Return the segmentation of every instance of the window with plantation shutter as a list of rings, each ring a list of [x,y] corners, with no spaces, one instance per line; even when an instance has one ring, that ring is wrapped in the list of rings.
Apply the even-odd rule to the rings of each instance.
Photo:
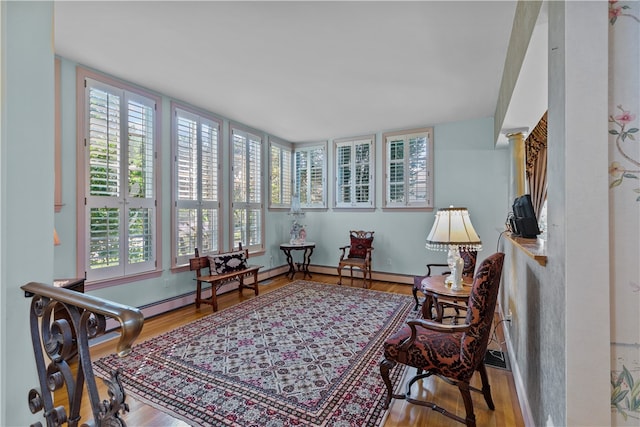
[[[232,149],[232,219],[233,223],[231,240],[234,246],[240,243],[251,252],[263,251],[264,247],[264,233],[263,229],[264,217],[264,206],[262,200],[262,138],[247,130],[233,125],[231,129]]]
[[[292,188],[292,177],[291,173],[292,167],[292,149],[291,144],[285,143],[274,138],[269,138],[270,154],[270,159],[269,163],[270,167],[270,208],[289,208],[291,204]]]
[[[374,186],[374,136],[335,140],[336,168],[335,208],[374,208],[373,198],[375,193]]]
[[[385,167],[385,208],[433,208],[433,128],[424,128],[384,134],[385,157],[384,161]]]
[[[174,266],[186,265],[194,255],[196,247],[202,255],[219,251],[220,233],[219,168],[219,154],[221,122],[213,117],[192,110],[178,104],[172,103],[174,163],[174,186],[173,223],[176,227],[173,231],[172,247]]]
[[[300,204],[302,208],[326,208],[326,190],[325,186],[326,178],[326,142],[321,145],[314,144],[310,145],[296,146],[294,157],[294,173],[295,179],[294,188],[295,193],[299,194],[300,200]]]
[[[84,237],[84,258],[87,281],[110,280],[157,270],[156,238],[157,234],[156,213],[156,156],[157,126],[156,111],[157,99],[91,78],[85,78],[85,94],[82,107],[85,132],[84,141],[84,167],[85,185],[84,196],[85,214],[81,232]]]

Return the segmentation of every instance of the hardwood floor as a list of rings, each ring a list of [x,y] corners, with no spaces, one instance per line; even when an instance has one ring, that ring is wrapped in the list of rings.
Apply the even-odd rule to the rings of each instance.
[[[488,367],[488,374],[496,409],[492,411],[488,409],[483,397],[478,393],[472,393],[473,402],[478,426],[525,426],[518,401],[511,371]],[[459,426],[462,425],[428,408],[409,404],[403,400],[393,400],[384,427],[417,426]],[[141,342],[212,313],[211,307],[204,306],[197,310],[193,304],[183,308],[146,320],[142,332],[136,342]],[[464,405],[457,388],[448,384],[437,378],[430,378],[413,386],[420,397],[427,396],[437,404],[464,416]],[[123,417],[128,426],[183,426],[187,424],[149,406],[128,395],[127,400],[131,411]],[[218,297],[219,311],[243,301],[255,297],[253,293],[245,290],[241,297],[238,292],[232,291]],[[374,281],[371,289],[410,295],[411,285]],[[91,346],[92,361],[112,353],[115,349],[115,339]],[[259,286],[261,294],[271,291],[289,283],[288,279],[283,275],[273,279],[269,284]],[[86,422],[92,419],[91,407],[85,395],[81,411],[82,422]],[[337,276],[313,274],[313,281],[336,284]],[[56,404],[66,405],[66,393],[56,393]],[[100,396],[103,400],[107,395],[101,381],[98,381],[100,388]],[[476,375],[473,383],[478,386],[480,376]],[[498,349],[498,344],[492,341],[490,348]],[[361,281],[354,279],[354,286],[360,286]],[[498,339],[502,339],[498,330]],[[300,273],[295,277],[300,278]]]

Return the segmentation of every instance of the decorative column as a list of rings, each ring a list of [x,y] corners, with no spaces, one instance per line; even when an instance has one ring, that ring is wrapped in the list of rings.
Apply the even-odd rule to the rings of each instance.
[[[517,128],[504,131],[509,141],[511,156],[511,171],[509,193],[511,202],[517,197],[525,194],[525,134],[528,130],[528,128]]]

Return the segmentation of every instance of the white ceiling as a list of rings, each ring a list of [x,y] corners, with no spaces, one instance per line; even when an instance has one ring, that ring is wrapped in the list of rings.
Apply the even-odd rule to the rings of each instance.
[[[516,5],[514,1],[300,2],[141,1],[55,1],[55,51],[58,55],[293,142],[314,141],[493,116]]]

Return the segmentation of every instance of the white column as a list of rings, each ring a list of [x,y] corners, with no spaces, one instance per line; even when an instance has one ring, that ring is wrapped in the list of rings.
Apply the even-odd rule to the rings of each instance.
[[[510,203],[517,197],[525,194],[525,134],[528,130],[528,128],[518,128],[516,129],[509,129],[504,132],[509,141],[510,157],[511,161],[509,191]]]

